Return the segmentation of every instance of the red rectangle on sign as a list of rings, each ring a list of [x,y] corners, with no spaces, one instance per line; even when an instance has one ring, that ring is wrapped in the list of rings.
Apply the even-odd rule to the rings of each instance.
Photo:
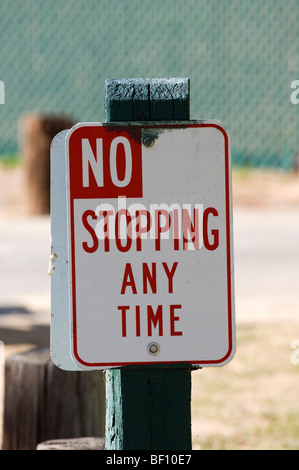
[[[68,145],[70,193],[71,199],[84,198],[117,198],[121,196],[128,197],[142,197],[142,172],[141,149],[141,129],[137,127],[125,126],[121,128],[121,132],[116,127],[91,125],[76,128],[70,136]]]

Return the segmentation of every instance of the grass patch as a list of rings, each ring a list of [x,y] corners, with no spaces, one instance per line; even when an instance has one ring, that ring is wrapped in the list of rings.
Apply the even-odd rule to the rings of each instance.
[[[299,366],[291,363],[291,342],[299,337],[299,324],[278,324],[264,325],[239,326],[237,332],[237,352],[235,358],[227,365],[221,368],[207,368],[192,373],[192,422],[193,448],[205,450],[299,450],[299,411],[298,390]]]
[[[13,168],[17,166],[21,163],[21,159],[19,155],[17,154],[3,154],[1,155],[0,156],[0,163],[2,167],[11,168]]]

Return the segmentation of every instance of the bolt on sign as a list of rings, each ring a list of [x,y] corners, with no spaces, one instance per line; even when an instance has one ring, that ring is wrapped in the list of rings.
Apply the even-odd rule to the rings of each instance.
[[[204,367],[223,365],[233,358],[235,347],[234,328],[230,146],[228,133],[223,125],[217,121],[189,121],[185,123],[85,123],[74,126],[66,136],[67,215],[68,220],[71,351],[73,360],[81,369],[105,369],[119,366],[158,363],[188,363]]]

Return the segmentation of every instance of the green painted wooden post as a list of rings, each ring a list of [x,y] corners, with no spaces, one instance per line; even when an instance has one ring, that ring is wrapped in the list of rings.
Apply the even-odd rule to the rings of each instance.
[[[192,449],[191,438],[191,374],[192,366],[188,364],[179,364],[170,366],[147,366],[139,367],[131,366],[106,371],[106,423],[105,442],[106,450],[188,450]],[[140,79],[106,80],[105,85],[105,100],[106,122],[129,121],[177,121],[190,119],[189,108],[189,79],[181,78],[170,78],[166,79]]]

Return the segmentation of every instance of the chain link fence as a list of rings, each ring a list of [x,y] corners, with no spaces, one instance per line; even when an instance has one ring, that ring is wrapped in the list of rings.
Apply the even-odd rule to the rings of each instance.
[[[226,124],[231,134],[233,163],[243,165],[277,167],[287,169],[294,168],[299,150],[298,116],[299,106],[291,101],[291,84],[299,78],[299,0],[22,0],[0,0],[0,79],[6,94],[0,105],[0,155],[18,153],[18,123],[24,114],[34,112],[70,115],[76,121],[104,121],[104,82],[105,78],[166,77],[190,77],[191,89],[191,119],[217,119]]]

